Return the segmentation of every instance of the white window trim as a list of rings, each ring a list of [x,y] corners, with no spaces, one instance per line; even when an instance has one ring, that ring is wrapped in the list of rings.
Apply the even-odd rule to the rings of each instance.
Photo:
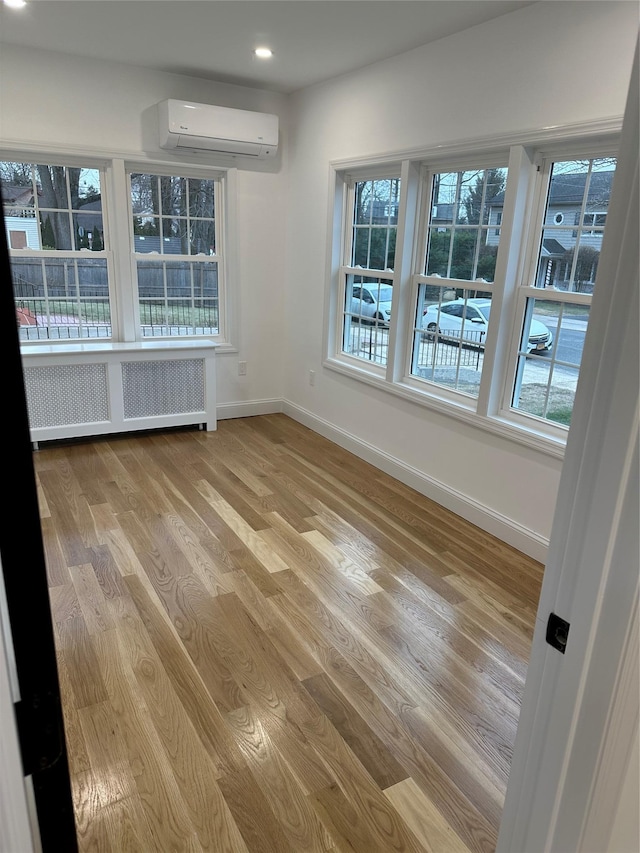
[[[398,280],[398,270],[397,261],[393,270],[384,270],[355,267],[348,262],[351,258],[353,246],[353,222],[349,222],[347,227],[346,213],[353,208],[356,183],[368,180],[393,179],[402,179],[401,164],[379,165],[346,171],[341,177],[342,185],[340,196],[341,208],[340,222],[345,224],[341,229],[337,256],[337,302],[342,306],[335,314],[335,344],[342,360],[356,371],[366,365],[366,369],[374,375],[384,378],[393,370],[393,354],[391,338],[389,338],[387,362],[384,366],[350,355],[342,350],[344,323],[348,276],[353,275],[382,279],[393,286],[392,317],[398,306],[399,298],[395,286]],[[401,234],[400,211],[395,234]]]
[[[521,300],[525,298],[523,283],[536,222],[531,209],[538,191],[537,170],[541,156],[607,156],[606,151],[616,152],[622,118],[613,118],[594,122],[548,128],[506,136],[456,142],[434,148],[382,153],[379,157],[332,161],[329,166],[327,273],[324,365],[329,369],[511,441],[556,458],[563,458],[568,430],[543,419],[521,413],[504,404],[510,397],[519,340],[516,320],[521,314]],[[421,277],[409,271],[415,268],[420,249],[420,229],[415,227],[427,200],[417,197],[423,185],[418,179],[421,169],[438,170],[461,163],[468,167],[494,162],[507,151],[509,175],[518,175],[508,183],[502,226],[503,231],[493,284],[497,311],[495,322],[508,325],[509,335],[491,335],[485,351],[483,375],[478,399],[432,385],[410,376],[411,350],[409,332],[415,318],[410,317]],[[342,312],[337,275],[342,257],[347,196],[345,189],[347,176],[391,176],[400,163],[401,189],[395,274],[393,322],[390,332],[388,362],[384,371],[372,370],[370,365],[340,352]],[[407,238],[400,239],[400,226],[413,232],[410,264],[407,268]],[[543,291],[534,287],[538,299]]]
[[[509,350],[504,366],[503,374],[504,378],[499,416],[520,426],[536,424],[539,431],[544,435],[556,436],[566,441],[568,429],[554,426],[553,422],[518,410],[510,406],[518,365],[518,352],[520,344],[520,326],[525,314],[527,299],[542,299],[567,304],[580,304],[591,305],[591,295],[570,291],[553,291],[535,287],[531,282],[536,281],[539,246],[546,227],[544,221],[550,185],[550,171],[554,162],[569,159],[615,156],[617,150],[615,145],[596,141],[581,143],[563,141],[553,145],[546,145],[535,150],[534,158],[535,172],[530,172],[531,182],[528,209],[528,231],[522,234],[520,273],[514,290],[516,307]]]
[[[26,147],[22,150],[0,149],[0,159],[6,162],[28,163],[35,164],[39,162],[67,168],[81,168],[99,171],[103,187],[107,184],[108,178],[109,160],[89,154],[79,155],[57,154],[41,151],[35,151],[30,147]],[[77,260],[90,258],[95,259],[104,258],[106,262],[109,287],[109,302],[112,313],[112,337],[99,339],[107,345],[114,340],[113,307],[115,297],[114,286],[115,272],[113,248],[109,228],[102,228],[107,239],[102,250],[88,252],[76,249],[62,250],[34,249],[26,247],[22,249],[13,249],[8,245],[9,257],[30,258],[41,260],[47,258]],[[26,349],[35,348],[48,344],[69,343],[63,339],[60,342],[45,339],[21,341],[20,345]],[[103,222],[107,220],[109,203],[104,197],[104,192],[101,188]],[[87,341],[91,339],[81,339]]]
[[[127,211],[128,239],[132,287],[135,292],[135,304],[131,309],[135,319],[134,340],[142,341],[151,339],[142,335],[137,294],[138,261],[149,261],[151,257],[167,262],[172,261],[184,261],[188,263],[216,263],[218,275],[218,311],[219,317],[218,334],[210,336],[188,335],[179,336],[183,340],[212,340],[217,344],[225,343],[227,326],[225,292],[226,294],[226,256],[222,224],[225,217],[225,175],[218,170],[213,171],[206,177],[216,181],[214,189],[215,229],[216,241],[216,254],[205,259],[197,255],[161,254],[152,256],[148,253],[136,252],[135,248],[131,202],[131,173],[138,172],[154,175],[165,176],[170,173],[183,178],[203,178],[202,170],[192,169],[169,169],[165,166],[149,167],[145,164],[133,162],[125,164],[128,206]],[[164,340],[177,336],[157,336]],[[217,252],[222,245],[222,253]]]
[[[102,251],[90,253],[92,257],[107,257],[112,330],[112,337],[99,340],[105,346],[142,340],[139,331],[136,277],[132,252],[128,174],[132,170],[161,174],[174,174],[186,177],[205,177],[221,179],[222,211],[217,231],[225,254],[220,260],[223,286],[220,290],[220,331],[225,333],[217,336],[157,337],[163,341],[214,341],[217,353],[238,352],[237,281],[237,168],[188,163],[171,159],[155,159],[129,153],[90,149],[61,148],[11,140],[0,145],[0,159],[7,161],[38,163],[43,162],[62,166],[100,169],[104,180],[102,191],[102,214],[107,226],[109,243]],[[29,351],[44,346],[64,347],[69,344],[68,340],[21,341],[21,348]],[[12,250],[21,256],[45,257],[47,250]],[[86,253],[73,250],[69,252],[49,252],[50,257],[72,256],[86,257]],[[81,339],[88,343],[94,339]]]

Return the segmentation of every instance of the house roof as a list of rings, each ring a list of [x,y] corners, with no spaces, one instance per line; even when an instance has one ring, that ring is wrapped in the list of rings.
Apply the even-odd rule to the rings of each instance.
[[[27,185],[18,185],[2,184],[1,190],[3,203],[5,204],[28,206],[32,203],[33,197],[33,188],[31,184]]]
[[[587,173],[565,174],[558,173],[553,176],[550,189],[549,203],[553,205],[564,204],[581,204],[583,199]],[[589,188],[589,196],[595,200],[599,198],[608,201],[610,195],[614,171],[592,172]]]
[[[573,205],[578,207],[582,203],[587,175],[587,171],[580,173],[554,173],[550,188],[549,206]],[[596,203],[599,199],[607,203],[611,192],[614,170],[598,172],[592,172],[589,190],[589,198]],[[505,191],[497,194],[490,202],[492,207],[501,207],[504,203]]]
[[[555,257],[564,255],[567,251],[566,247],[562,245],[559,241],[553,238],[547,238],[543,240],[542,249],[542,256],[547,257],[551,256]]]

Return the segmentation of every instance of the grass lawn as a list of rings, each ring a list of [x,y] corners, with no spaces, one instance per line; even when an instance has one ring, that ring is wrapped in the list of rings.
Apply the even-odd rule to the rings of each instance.
[[[549,401],[546,415],[547,419],[566,426],[570,425],[575,393],[572,389],[555,388],[552,393],[553,397]],[[522,386],[520,395],[519,410],[540,417],[545,417],[543,409],[546,390],[546,384],[530,383]]]

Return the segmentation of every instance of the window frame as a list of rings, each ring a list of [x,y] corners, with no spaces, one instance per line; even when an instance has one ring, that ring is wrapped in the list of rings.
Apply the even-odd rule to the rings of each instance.
[[[539,166],[541,157],[550,155],[570,159],[616,156],[622,120],[615,118],[601,121],[529,131],[492,139],[482,138],[429,149],[417,149],[401,154],[391,152],[375,157],[329,162],[329,188],[324,367],[500,437],[559,459],[563,458],[568,429],[545,419],[523,414],[504,404],[510,398],[526,303],[521,287],[535,227],[533,211],[538,198]],[[499,328],[497,334],[488,335],[483,375],[477,399],[434,385],[425,388],[424,380],[411,376],[412,334],[417,307],[418,289],[423,282],[442,286],[442,281],[416,273],[423,250],[420,239],[427,234],[418,224],[424,220],[424,206],[430,204],[423,177],[425,170],[440,171],[450,167],[490,168],[498,158],[508,169],[499,254],[496,262],[490,323]],[[375,371],[340,352],[340,316],[345,292],[340,292],[339,270],[342,257],[346,206],[345,183],[346,175],[375,175],[394,166],[400,168],[402,179],[396,251],[394,298],[387,369]],[[470,283],[461,281],[459,286],[468,289]],[[537,299],[545,291],[537,287]]]
[[[413,337],[417,327],[417,314],[420,302],[421,286],[449,287],[453,289],[474,290],[495,294],[496,278],[502,274],[504,250],[500,251],[502,244],[500,239],[493,282],[482,282],[482,288],[475,286],[480,282],[475,281],[428,275],[426,269],[429,245],[429,232],[433,202],[433,179],[436,174],[460,172],[472,169],[483,170],[509,167],[509,149],[500,148],[490,152],[480,150],[475,154],[466,153],[462,156],[425,158],[420,164],[420,201],[416,221],[411,265],[412,287],[411,303],[412,313],[411,343],[405,347],[403,382],[415,390],[425,390],[428,394],[438,396],[443,400],[456,403],[460,407],[473,411],[482,405],[479,398],[482,390],[482,373],[477,396],[434,383],[413,374],[414,345]],[[492,310],[483,350],[486,357],[488,343],[492,341],[498,321]],[[486,226],[479,222],[478,228],[487,234],[496,227],[487,222]]]
[[[102,219],[105,236],[105,247],[101,251],[16,249],[8,251],[20,257],[61,257],[70,253],[79,258],[106,256],[111,324],[111,336],[98,338],[20,340],[21,347],[35,350],[43,346],[62,348],[70,343],[99,343],[106,347],[117,344],[156,340],[169,347],[172,341],[214,341],[218,352],[237,352],[238,327],[236,283],[237,279],[237,168],[161,160],[129,159],[116,154],[111,156],[100,153],[51,149],[26,145],[20,148],[0,146],[0,160],[11,162],[98,169],[101,174]],[[137,304],[137,273],[134,267],[133,249],[133,228],[128,180],[129,171],[216,180],[220,203],[216,210],[216,254],[212,257],[218,261],[219,331],[218,335],[168,336],[141,337]],[[162,256],[192,261],[199,256]]]
[[[400,184],[400,194],[399,211],[402,207],[402,197],[403,193],[401,169],[397,163],[377,165],[373,168],[357,169],[350,170],[343,175],[341,214],[341,220],[344,225],[340,230],[340,237],[337,254],[337,270],[338,282],[337,301],[340,308],[335,312],[334,335],[335,344],[344,363],[350,365],[355,369],[365,370],[383,379],[386,375],[389,365],[389,357],[383,365],[353,355],[343,350],[348,284],[351,276],[381,279],[380,284],[390,284],[393,290],[392,305],[392,318],[398,302],[395,285],[397,280],[395,265],[393,271],[353,266],[350,262],[352,258],[356,185],[367,180],[398,180]],[[396,245],[400,225],[399,216],[396,226]],[[389,328],[388,351],[389,353],[391,349]]]
[[[569,428],[558,425],[548,419],[521,411],[512,405],[520,364],[519,352],[523,330],[525,326],[529,300],[542,300],[556,302],[560,305],[580,305],[591,306],[593,295],[574,291],[550,290],[536,286],[540,246],[546,228],[545,217],[554,163],[582,159],[597,159],[617,156],[617,147],[610,142],[593,142],[579,144],[568,142],[552,146],[542,146],[536,149],[534,160],[536,170],[528,212],[528,230],[521,248],[522,263],[520,275],[516,288],[516,313],[499,412],[500,416],[522,427],[534,427],[544,435],[566,440]],[[578,225],[578,233],[585,233],[583,226]],[[604,235],[604,225],[599,231]]]
[[[68,169],[88,169],[98,171],[100,175],[101,213],[103,228],[103,250],[71,249],[33,249],[27,246],[23,248],[12,248],[7,240],[10,263],[13,258],[31,258],[35,260],[44,260],[51,259],[75,261],[102,258],[106,261],[107,287],[111,324],[111,335],[102,337],[56,338],[25,339],[20,341],[21,346],[60,346],[75,342],[79,343],[93,341],[109,344],[114,341],[114,305],[116,297],[115,293],[114,254],[108,219],[109,200],[107,190],[109,160],[90,154],[82,154],[72,155],[31,150],[2,149],[0,151],[0,159],[4,162],[12,162],[33,165],[58,166]],[[66,212],[73,214],[72,208],[62,208]],[[49,297],[45,296],[43,301],[49,301]]]
[[[209,169],[207,174],[203,174],[202,170],[192,167],[171,166],[173,164],[145,164],[130,162],[125,164],[127,191],[127,214],[131,279],[135,292],[135,304],[132,309],[135,322],[135,340],[212,340],[218,343],[227,342],[228,324],[226,300],[226,282],[227,260],[225,249],[225,231],[224,226],[226,203],[225,173],[219,169]],[[131,175],[137,172],[162,177],[171,177],[214,180],[214,220],[216,252],[211,256],[136,252],[133,225],[133,212],[131,198]],[[150,255],[163,263],[177,262],[215,264],[218,276],[218,333],[211,335],[143,335],[140,319],[140,308],[138,282],[138,260],[149,261]]]

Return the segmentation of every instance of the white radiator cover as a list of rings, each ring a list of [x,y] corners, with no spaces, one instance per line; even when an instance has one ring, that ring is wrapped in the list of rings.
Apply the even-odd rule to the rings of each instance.
[[[171,341],[130,343],[132,344],[89,343],[21,349],[31,438],[32,442],[202,423],[207,430],[216,430],[215,367],[215,344],[211,342]]]

